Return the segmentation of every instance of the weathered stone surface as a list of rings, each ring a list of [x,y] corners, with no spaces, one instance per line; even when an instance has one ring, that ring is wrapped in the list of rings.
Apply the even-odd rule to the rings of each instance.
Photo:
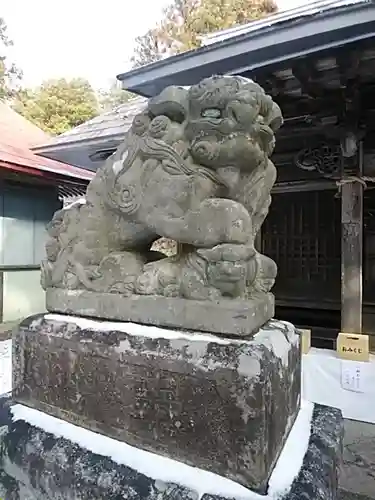
[[[356,494],[357,493],[352,493],[348,491],[340,489],[339,492],[338,499],[341,500],[373,500],[375,496],[370,497],[366,495]]]
[[[248,336],[252,334],[274,316],[274,296],[269,293],[250,301],[246,300],[232,300],[224,299],[219,302],[190,300],[179,298],[155,296],[137,296],[125,297],[120,294],[100,293],[78,290],[67,290],[55,288],[47,289],[46,296],[47,309],[57,312],[79,316],[138,322],[164,327],[181,328],[225,335]]]
[[[342,412],[337,409],[320,405],[315,405],[308,448],[306,452],[300,472],[293,482],[290,491],[285,494],[280,500],[340,500],[338,485],[338,480],[340,469],[342,463],[344,430]],[[204,495],[205,500],[218,500],[218,496]]]
[[[23,421],[12,422],[8,401],[3,405],[0,397],[0,417],[3,412],[3,431],[0,435],[0,494],[4,500],[104,500],[161,500],[198,500],[198,494],[181,486],[154,480],[126,466],[117,464],[109,458],[95,454],[66,439],[57,437]]]
[[[202,490],[198,483],[196,491],[150,478],[124,465],[120,465],[109,458],[97,455],[64,438],[59,438],[23,421],[12,422],[10,412],[6,409],[7,418],[0,420],[0,494],[7,500],[100,500],[104,498],[110,500],[198,500],[197,492]],[[312,422],[312,431],[308,449],[300,473],[292,484],[291,489],[281,500],[339,500],[344,500],[342,496],[337,496],[337,484],[336,480],[341,459],[342,437],[342,418],[341,411],[316,405]],[[221,500],[221,497],[205,494],[201,500]],[[1,419],[2,401],[0,397],[0,417]]]
[[[345,420],[343,465],[340,483],[340,487],[344,490],[361,495],[358,500],[366,500],[369,496],[371,500],[375,500],[375,427],[373,424],[351,420]]]
[[[340,468],[342,464],[344,428],[344,424],[341,411],[337,409],[319,405],[315,405],[314,409],[309,446],[304,458],[303,465],[299,474],[292,486],[291,492],[287,495],[285,500],[338,500],[338,483]]]
[[[109,324],[59,316],[40,315],[24,321],[14,336],[14,399],[69,421],[103,433],[133,445],[230,478],[255,490],[264,491],[273,468],[298,412],[300,399],[300,349],[299,338],[292,325],[271,321],[250,340],[234,340],[206,335],[157,330],[139,325]],[[138,328],[138,335],[132,334],[132,326]]]
[[[247,306],[258,315],[259,303],[263,300],[268,311],[268,295],[275,281],[277,268],[274,262],[254,249],[254,240],[267,214],[271,200],[270,192],[276,179],[276,169],[270,159],[275,145],[275,133],[282,124],[282,116],[279,108],[260,86],[247,78],[231,76],[214,76],[206,79],[190,88],[168,87],[158,96],[149,100],[144,111],[136,116],[123,144],[98,172],[88,187],[86,200],[56,213],[48,228],[47,259],[42,265],[42,284],[47,289],[79,290],[125,297],[155,296],[200,301],[219,311],[226,301],[242,300],[241,310]],[[162,236],[178,243],[178,254],[170,257],[151,251],[152,244]],[[260,313],[260,317],[254,321],[255,326],[271,318]],[[55,312],[55,302],[51,300],[47,306]],[[143,322],[151,318],[145,308]],[[234,319],[229,311],[228,323]],[[130,304],[126,311],[133,310]]]

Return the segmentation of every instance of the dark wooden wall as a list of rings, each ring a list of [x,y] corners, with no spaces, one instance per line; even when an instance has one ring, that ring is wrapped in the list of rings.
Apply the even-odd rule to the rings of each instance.
[[[279,304],[290,305],[292,300],[295,307],[318,308],[322,309],[340,307],[341,281],[341,225],[341,219],[340,200],[335,197],[335,191],[330,190],[316,191],[279,193],[274,195],[270,211],[262,229],[262,251],[277,263],[279,270],[274,290]]]
[[[274,291],[276,298],[278,318],[295,322],[302,327],[312,328],[315,345],[323,347],[333,348],[335,338],[340,330],[341,304],[341,200],[335,184],[320,186],[317,178],[308,172],[301,172],[307,183],[293,188],[293,182],[301,182],[301,175],[299,169],[292,165],[284,172],[279,185],[275,189],[269,214],[263,225],[261,243],[262,252],[274,259],[279,269]],[[370,182],[364,194],[363,261],[363,333],[373,334],[372,344],[375,344],[375,185]],[[292,184],[287,187],[281,187],[287,178]]]

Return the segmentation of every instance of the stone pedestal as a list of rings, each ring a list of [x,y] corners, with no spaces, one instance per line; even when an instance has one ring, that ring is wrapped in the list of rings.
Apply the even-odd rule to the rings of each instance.
[[[13,377],[14,400],[60,418],[125,442],[129,444],[229,478],[255,491],[265,493],[270,476],[298,413],[300,402],[300,347],[299,336],[292,325],[270,320],[251,340],[223,338],[203,334],[166,330],[134,324],[97,322],[81,318],[46,314],[26,319],[14,334]]]
[[[46,290],[46,305],[48,311],[72,315],[121,321],[140,323],[176,329],[180,328],[217,334],[249,337],[274,316],[275,309],[274,302],[274,295],[270,293],[264,294],[247,299],[222,299],[218,301],[188,300],[177,297],[148,296],[134,295],[129,297],[113,293],[100,293],[84,290],[73,290],[50,288]]]
[[[0,399],[0,497],[9,500],[69,500],[74,499],[93,500],[134,498],[138,500],[231,500],[276,500],[338,500],[338,474],[342,456],[343,420],[340,410],[316,405],[313,412],[307,450],[294,479],[287,491],[272,492],[263,497],[244,489],[239,492],[238,485],[227,485],[225,495],[216,476],[208,480],[197,473],[187,481],[187,475],[176,473],[174,482],[168,481],[154,473],[153,477],[128,466],[126,452],[119,461],[105,454],[105,450],[118,449],[123,444],[112,440],[108,447],[103,446],[96,434],[90,433],[89,440],[91,444],[91,451],[77,443],[81,437],[79,429],[72,433],[62,421],[53,420],[46,430],[35,423],[46,424],[49,418],[39,414],[30,419],[12,419],[19,413],[12,408],[9,401]],[[74,442],[63,434],[74,434]],[[211,490],[222,491],[221,495],[213,494]],[[204,483],[209,486],[211,493],[207,493]],[[145,456],[143,464],[153,458]],[[172,464],[176,472],[178,464]],[[58,435],[51,432],[54,427]]]

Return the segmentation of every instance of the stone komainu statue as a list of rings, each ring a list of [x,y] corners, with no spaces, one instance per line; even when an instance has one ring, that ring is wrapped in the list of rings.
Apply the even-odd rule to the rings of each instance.
[[[276,170],[269,158],[275,146],[274,132],[282,125],[281,111],[263,89],[252,81],[241,77],[214,76],[188,88],[168,87],[158,96],[150,100],[145,110],[136,117],[122,144],[98,172],[88,187],[85,203],[79,203],[57,212],[48,228],[47,259],[42,265],[42,282],[45,289],[55,288],[130,295],[153,295],[201,300],[216,300],[222,297],[246,299],[268,293],[273,285],[277,272],[276,263],[254,250],[254,239],[268,213],[271,189],[276,179]],[[171,257],[150,250],[152,245],[161,236],[178,242],[178,254]]]

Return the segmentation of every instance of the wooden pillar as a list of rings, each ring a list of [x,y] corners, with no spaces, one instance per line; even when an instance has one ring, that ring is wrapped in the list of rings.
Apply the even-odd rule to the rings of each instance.
[[[362,270],[363,248],[363,194],[364,188],[363,183],[356,181],[345,182],[345,175],[344,181],[341,187],[341,193],[342,213],[341,217],[342,225],[341,240],[342,238],[341,267],[341,332],[346,333],[362,333],[362,301],[363,289]],[[360,177],[363,173],[363,145],[361,141],[358,145],[358,151],[355,157],[356,163],[351,171],[349,175],[355,177]],[[347,160],[344,157],[344,167]],[[352,164],[353,157],[349,160]]]

